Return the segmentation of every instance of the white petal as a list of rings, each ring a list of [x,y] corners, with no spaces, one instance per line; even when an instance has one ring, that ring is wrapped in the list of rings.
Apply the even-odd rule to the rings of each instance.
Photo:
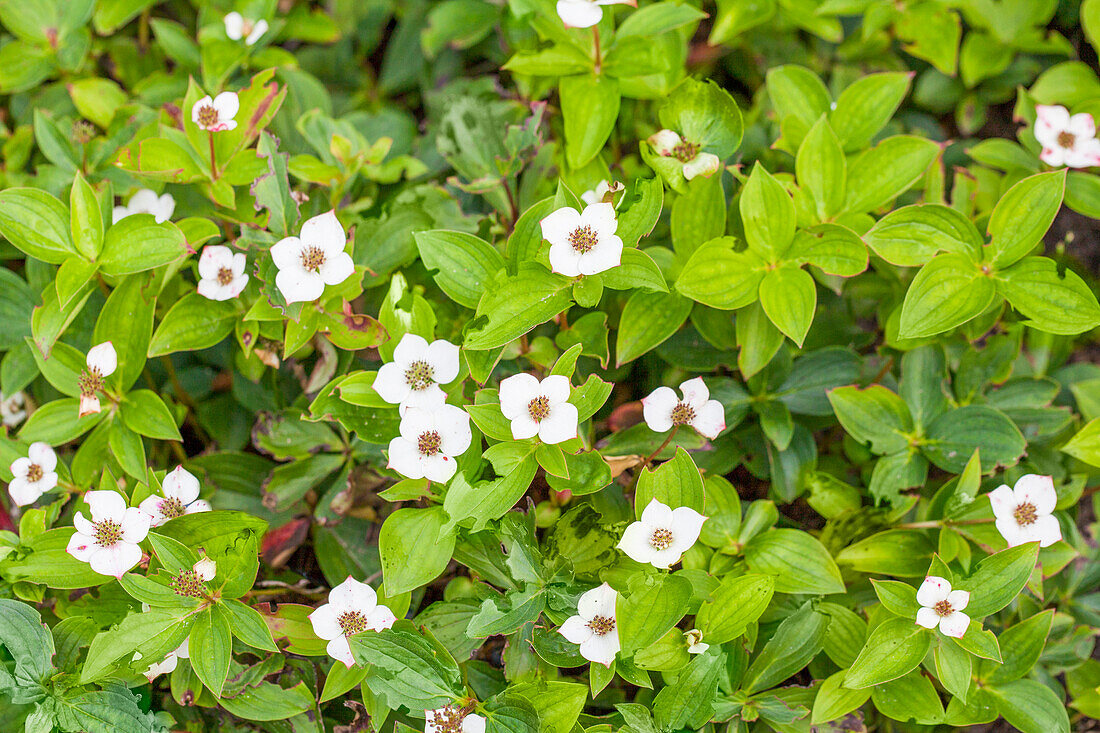
[[[1066,130],[1075,136],[1078,140],[1092,138],[1096,136],[1096,130],[1095,122],[1091,114],[1086,113],[1079,113],[1071,116],[1066,125]]]
[[[336,254],[328,256],[325,262],[320,268],[318,272],[325,284],[334,285],[342,283],[354,274],[354,263],[350,255],[344,252],[340,252]]]
[[[518,373],[501,381],[499,387],[499,397],[501,410],[505,416],[511,419],[521,415],[529,415],[529,403],[539,395],[540,384],[538,379],[532,375],[525,373]]]
[[[438,385],[433,383],[424,389],[418,390],[410,390],[408,396],[402,401],[400,410],[402,415],[406,409],[417,408],[429,411],[433,411],[438,409],[443,406],[446,400],[446,395]]]
[[[548,256],[552,272],[568,277],[576,277],[582,274],[580,267],[582,255],[567,242],[553,242],[548,252]]]
[[[1002,485],[987,494],[989,499],[994,515],[999,518],[1011,519],[1017,505],[1015,494],[1012,488],[1006,485]]]
[[[152,212],[157,223],[163,223],[169,220],[174,213],[175,205],[174,197],[170,194],[166,193],[159,197],[155,210]]]
[[[600,202],[585,207],[580,216],[582,225],[590,226],[600,239],[616,234],[617,222],[613,204]]]
[[[703,525],[708,518],[690,507],[678,507],[672,511],[672,518],[671,527],[675,545],[683,551],[691,547],[698,539]]]
[[[940,618],[939,614],[931,608],[927,607],[922,607],[917,611],[915,623],[927,629],[934,629],[939,624]]]
[[[354,657],[350,648],[350,644],[347,638],[342,635],[334,639],[330,640],[326,646],[327,653],[333,658],[344,663],[349,670],[354,664]]]
[[[276,284],[288,303],[303,302],[308,302],[316,300],[323,294],[325,285],[323,279],[317,274],[299,269],[295,270],[286,269],[278,272],[276,276]]]
[[[671,508],[663,503],[656,499],[651,499],[643,511],[640,519],[651,528],[669,528],[673,521],[674,514]]]
[[[1095,166],[1100,164],[1100,156],[1086,145],[1080,144],[1072,148],[1064,151],[1064,161],[1066,166],[1074,168],[1086,168]]]
[[[387,606],[379,605],[376,608],[366,615],[368,627],[375,631],[381,631],[385,629],[391,628],[396,621],[396,616]]]
[[[39,486],[38,482],[30,483],[21,477],[16,477],[8,484],[8,492],[15,504],[19,506],[26,506],[35,502],[42,495],[43,491]]]
[[[53,472],[57,464],[57,459],[55,451],[45,442],[38,441],[33,443],[29,446],[28,455],[30,460],[41,468],[44,473]]]
[[[1028,529],[1030,537],[1030,541],[1039,541],[1041,547],[1047,547],[1061,540],[1062,534],[1060,526],[1056,517],[1052,515],[1047,515],[1038,518]]]
[[[216,578],[217,569],[217,565],[215,561],[208,557],[204,557],[193,564],[193,570],[202,582],[207,582]]]
[[[454,475],[457,470],[457,463],[453,458],[449,457],[442,453],[438,453],[432,456],[421,456],[420,461],[425,479],[439,483],[447,483]]]
[[[716,400],[708,400],[702,407],[696,410],[696,416],[691,422],[691,426],[703,436],[713,440],[726,428],[724,410],[720,402]]]
[[[99,549],[91,535],[78,531],[71,536],[67,546],[66,551],[72,556],[78,560],[84,562],[88,562],[93,554]]]
[[[931,607],[947,599],[948,596],[951,591],[951,584],[945,579],[938,576],[928,576],[923,582],[917,592],[916,597],[917,602],[922,606]]]
[[[301,253],[303,249],[303,243],[298,237],[287,237],[274,244],[270,249],[271,256],[276,266],[279,270],[293,269],[300,269],[301,259]]]
[[[540,424],[531,418],[528,414],[525,413],[510,419],[510,428],[514,439],[519,440],[523,440],[531,438],[539,434]]]
[[[636,521],[627,527],[617,547],[632,559],[639,563],[648,564],[652,562],[655,551],[650,542],[653,530],[651,526],[642,521]]]
[[[424,477],[424,471],[420,459],[420,453],[416,444],[402,437],[394,437],[388,445],[388,460],[387,467],[396,471],[407,478],[415,479]]]
[[[199,123],[199,113],[202,108],[212,105],[212,98],[208,95],[196,101],[192,108],[192,121],[197,124]]]
[[[442,405],[433,415],[437,431],[441,438],[441,448],[443,453],[450,456],[458,456],[465,452],[472,440],[472,434],[469,415],[462,409],[453,405]]]
[[[393,356],[393,363],[400,365],[402,372],[415,361],[427,361],[428,343],[423,337],[413,333],[405,333],[395,348]]]
[[[596,190],[588,190],[581,194],[580,198],[584,203],[589,204],[598,203],[601,199]]]
[[[946,601],[956,611],[960,611],[966,608],[970,599],[970,593],[962,590],[953,590],[948,595]]]
[[[327,641],[340,637],[343,633],[338,621],[339,616],[343,611],[338,610],[329,602],[316,609],[308,616],[315,634],[320,638]]]
[[[152,495],[143,500],[139,505],[139,509],[150,517],[152,527],[158,527],[164,524],[167,520],[161,509],[161,505],[164,500],[161,496]]]
[[[697,377],[683,382],[678,386],[683,396],[683,401],[694,408],[698,409],[709,400],[709,390],[701,377]]]
[[[94,535],[95,529],[91,521],[84,517],[83,512],[77,511],[74,516],[74,525],[78,533],[84,534],[90,536]]]
[[[1025,528],[1020,527],[1017,521],[1012,516],[1007,517],[1000,517],[996,519],[995,524],[996,528],[1005,540],[1009,547],[1013,547],[1031,541]]]
[[[566,620],[557,631],[569,641],[575,644],[580,644],[588,640],[593,634],[586,620],[579,615],[574,615]]]
[[[1056,145],[1051,146],[1044,146],[1039,157],[1045,163],[1053,167],[1059,167],[1065,164],[1066,160],[1066,150]]]
[[[1015,496],[1018,504],[1025,502],[1032,504],[1039,515],[1050,514],[1055,508],[1057,501],[1057,496],[1051,476],[1043,476],[1032,474],[1028,474],[1021,477],[1016,483],[1014,489]]]
[[[244,20],[240,13],[234,11],[227,14],[224,18],[225,31],[229,39],[234,40],[240,40],[243,35],[243,30]]]
[[[198,281],[196,292],[200,295],[209,300],[221,302],[231,299],[237,295],[231,286],[224,286],[216,280],[206,279]]]
[[[462,733],[485,733],[486,727],[486,722],[485,718],[475,713],[469,713],[462,721]]]
[[[132,214],[126,206],[114,206],[112,214],[112,224],[116,224],[123,219]]]
[[[249,35],[246,40],[246,45],[251,46],[255,44],[268,30],[269,26],[266,20],[262,19],[254,24],[252,32]]]
[[[577,267],[582,275],[592,275],[612,269],[620,265],[623,248],[623,241],[616,235],[610,235],[602,238],[592,250],[579,256]]]
[[[99,522],[105,519],[110,519],[119,523],[126,513],[127,507],[125,498],[117,492],[109,490],[92,490],[85,493],[84,499],[90,510],[93,522]]]
[[[664,432],[672,428],[671,412],[680,402],[675,393],[671,388],[663,386],[656,389],[642,400],[644,420],[649,428],[656,432]]]
[[[459,358],[459,346],[445,340],[435,340],[428,346],[424,355],[424,359],[432,368],[434,381],[440,384],[448,384],[456,378],[460,369]]]
[[[569,379],[563,375],[551,375],[542,380],[539,384],[538,390],[547,397],[551,405],[563,403],[567,402],[571,393],[571,387]]]
[[[618,593],[605,582],[599,586],[588,591],[579,598],[578,607],[578,614],[590,621],[593,617],[598,616],[614,618]]]
[[[196,477],[181,466],[178,466],[166,475],[162,483],[162,491],[165,497],[178,499],[184,505],[191,504],[200,494],[200,482]]]
[[[108,376],[114,373],[117,367],[117,354],[111,342],[107,341],[93,347],[88,351],[86,359],[87,366],[92,369],[97,369],[101,376]]]
[[[716,156],[710,153],[699,153],[695,158],[684,164],[683,169],[684,178],[689,181],[700,175],[708,177],[717,171],[720,167],[720,159]]]
[[[570,207],[564,207],[556,210],[541,220],[540,225],[543,238],[553,244],[569,244],[569,235],[581,225],[581,213]]]
[[[675,131],[664,129],[648,137],[648,142],[659,155],[664,156],[670,155],[673,149],[682,142],[681,138]]]
[[[212,105],[218,113],[219,121],[225,122],[232,121],[239,110],[239,101],[238,96],[235,92],[227,91],[219,94],[213,99]]]
[[[97,395],[85,395],[81,394],[79,402],[78,417],[83,417],[90,414],[95,414],[101,412],[101,406]]]
[[[233,259],[233,253],[228,247],[220,245],[207,245],[202,251],[198,264],[198,270],[202,279],[216,279],[221,268],[231,267]]]
[[[960,638],[964,636],[970,624],[970,619],[965,613],[959,612],[955,612],[941,619],[939,623],[940,632],[949,637]]]
[[[331,590],[328,597],[328,602],[338,609],[357,611],[365,615],[373,611],[377,604],[377,595],[375,591],[370,585],[359,581],[349,575],[346,579]]]
[[[580,645],[580,652],[583,657],[591,661],[610,667],[620,649],[620,645],[617,628],[604,635],[594,635],[588,640]]]
[[[29,457],[21,457],[14,460],[10,466],[11,473],[16,476],[25,478],[28,471],[33,462]]]
[[[551,406],[549,416],[538,423],[538,435],[543,442],[549,444],[557,444],[573,438],[577,436],[579,416],[577,407],[570,403],[566,402]]]
[[[189,514],[207,512],[212,510],[211,505],[206,501],[200,499],[190,503],[185,508],[185,513]]]
[[[121,533],[123,541],[136,544],[142,541],[147,537],[150,527],[151,517],[139,508],[134,507],[126,510],[121,522]]]
[[[406,380],[403,367],[396,362],[392,362],[381,365],[372,386],[376,393],[386,401],[393,404],[401,403],[409,394],[411,389]]]
[[[650,562],[655,568],[662,569],[668,569],[674,564],[680,561],[683,553],[683,549],[678,549],[675,545],[671,545],[663,550],[654,549]]]
[[[1036,110],[1036,121],[1034,132],[1037,140],[1045,147],[1056,147],[1058,135],[1065,130],[1070,121],[1070,115],[1065,107],[1054,105],[1037,105]]]
[[[311,218],[301,226],[300,239],[308,245],[319,247],[329,256],[343,251],[346,244],[346,234],[333,209],[329,211]]]
[[[110,547],[97,549],[89,558],[89,564],[92,570],[102,575],[120,577],[140,562],[142,555],[142,551],[138,545],[126,542],[118,542]]]
[[[411,407],[402,414],[399,426],[399,435],[415,444],[424,433],[434,431],[436,427],[435,411]]]
[[[587,28],[598,24],[602,18],[602,8],[587,0],[558,0],[556,7],[558,15],[567,27],[580,28]]]

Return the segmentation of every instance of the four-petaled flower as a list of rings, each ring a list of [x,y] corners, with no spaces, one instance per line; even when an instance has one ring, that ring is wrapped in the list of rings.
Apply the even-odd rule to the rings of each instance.
[[[200,129],[212,132],[228,131],[236,128],[237,123],[234,119],[239,110],[239,99],[235,92],[225,91],[212,98],[208,94],[194,103],[192,110],[192,120]]]
[[[84,499],[90,510],[91,518],[87,519],[79,510],[74,517],[75,532],[67,545],[67,552],[78,560],[89,563],[91,569],[99,574],[120,577],[141,561],[142,553],[139,543],[145,539],[150,528],[151,517],[139,508],[127,506],[125,498],[117,492],[108,490],[95,490],[86,492]]]
[[[205,556],[195,562],[192,568],[179,571],[169,582],[169,586],[177,595],[194,598],[210,598],[210,593],[205,583],[215,578],[217,571],[216,562],[210,558]]]
[[[922,606],[916,614],[916,623],[924,628],[933,629],[938,625],[940,630],[944,635],[956,638],[964,637],[971,619],[961,611],[968,605],[970,595],[968,591],[953,590],[949,581],[939,576],[928,576],[917,591],[916,600]]]
[[[357,581],[349,575],[343,582],[331,589],[327,603],[314,610],[309,616],[315,635],[327,642],[327,653],[335,659],[341,661],[350,669],[354,663],[348,637],[368,630],[379,631],[390,628],[396,621],[395,615],[388,607],[378,604],[376,591],[368,584]]]
[[[17,458],[10,466],[13,477],[8,487],[8,491],[14,502],[20,506],[32,504],[44,493],[54,488],[58,482],[58,476],[56,472],[57,458],[52,448],[46,442],[35,442],[29,447],[28,456]]]
[[[601,180],[594,189],[585,192],[581,194],[581,200],[587,204],[594,204],[604,202],[610,203],[613,196],[624,189],[623,184],[617,181],[611,180]]]
[[[659,156],[674,158],[682,164],[682,176],[689,181],[700,175],[709,176],[718,171],[720,164],[720,159],[712,153],[702,152],[700,144],[682,139],[679,134],[671,130],[663,129],[649,137],[648,142]]]
[[[197,287],[197,292],[208,300],[223,301],[237,297],[247,285],[250,276],[244,273],[246,266],[246,255],[242,253],[234,253],[229,247],[220,245],[209,245],[203,249],[198,265],[200,280]]]
[[[549,259],[553,272],[571,277],[596,274],[620,265],[624,241],[616,234],[617,222],[613,205],[609,203],[596,203],[586,206],[582,213],[571,207],[563,207],[546,216],[540,223],[543,238],[550,242]]]
[[[618,545],[622,551],[637,562],[652,564],[655,568],[667,569],[680,560],[684,552],[691,548],[698,539],[703,524],[707,518],[690,507],[671,508],[656,499],[652,499],[641,514],[641,519],[627,527]]]
[[[0,393],[0,422],[7,427],[13,427],[17,425],[26,418],[25,399],[23,392],[16,392],[10,396],[6,396]]]
[[[269,26],[266,20],[262,19],[255,21],[244,17],[238,12],[234,11],[227,14],[224,18],[225,31],[228,38],[234,41],[244,39],[247,46],[253,46],[267,31]]]
[[[537,435],[543,443],[556,444],[576,437],[579,418],[577,407],[568,402],[571,388],[568,378],[562,375],[551,375],[541,381],[528,373],[519,373],[501,381],[499,391],[500,408],[505,417],[509,419],[513,438],[520,440],[531,438]]]
[[[425,733],[484,733],[486,729],[486,721],[483,716],[469,711],[458,704],[451,704],[438,709],[425,711]]]
[[[200,484],[197,478],[180,465],[166,475],[162,483],[162,496],[154,495],[149,496],[140,503],[139,508],[151,517],[151,526],[158,527],[170,520],[187,514],[210,511],[212,506],[207,502],[198,498],[200,491]]]
[[[1010,547],[1030,542],[1039,541],[1041,547],[1047,547],[1062,539],[1061,527],[1053,514],[1057,501],[1057,495],[1053,485],[1052,477],[1028,474],[1018,478],[1013,489],[1004,484],[989,493],[989,498],[996,520],[995,525]]]
[[[1034,136],[1041,146],[1040,159],[1049,165],[1057,167],[1086,168],[1100,165],[1100,140],[1095,137],[1096,129],[1093,117],[1087,113],[1081,113],[1071,116],[1065,107],[1054,105],[1050,106],[1038,105],[1036,109],[1037,118],[1034,128]]]
[[[302,226],[300,236],[284,238],[271,247],[271,254],[278,270],[276,284],[288,303],[313,301],[321,297],[326,285],[340,284],[354,273],[354,264],[350,255],[345,252],[346,235],[333,210],[307,220]]]
[[[464,453],[469,447],[472,440],[472,433],[469,423],[469,415],[462,409],[453,405],[443,404],[432,408],[410,407],[402,416],[399,429],[400,435],[390,441],[388,451],[388,466],[410,479],[427,478],[432,481],[442,483],[448,482],[457,470],[456,457]]]
[[[175,205],[174,197],[167,193],[159,196],[153,191],[149,189],[141,189],[134,194],[125,205],[114,206],[112,216],[112,223],[117,223],[125,217],[137,214],[151,214],[157,223],[163,223],[169,220],[174,213]]]
[[[556,7],[557,12],[566,27],[587,28],[599,23],[603,15],[603,10],[601,6],[619,4],[623,4],[637,7],[637,0],[558,0]]]
[[[644,419],[649,428],[656,432],[664,432],[675,426],[686,425],[693,428],[706,438],[714,440],[725,428],[724,411],[720,401],[709,399],[709,391],[701,377],[697,377],[679,384],[683,399],[678,398],[672,389],[665,386],[659,387],[642,400]]]
[[[444,403],[446,396],[439,385],[449,383],[457,377],[459,370],[459,347],[446,340],[436,340],[429,344],[423,337],[406,332],[393,352],[393,361],[385,364],[379,369],[373,385],[374,390],[387,402],[400,405],[401,413],[411,407],[432,408]]]
[[[101,408],[98,392],[103,388],[105,378],[113,374],[117,367],[117,355],[112,343],[108,341],[92,347],[88,352],[86,358],[87,369],[81,374],[78,380],[80,395],[78,417],[100,412]]]
[[[609,667],[620,649],[616,617],[616,604],[619,594],[605,582],[598,587],[588,591],[581,596],[578,603],[578,613],[566,620],[558,630],[567,640],[580,646],[580,654],[586,659]]]
[[[186,638],[183,643],[175,650],[168,653],[163,661],[150,665],[144,674],[148,682],[152,682],[158,675],[163,674],[170,673],[176,669],[179,658],[189,658],[188,640]],[[140,658],[140,653],[135,653],[134,658],[135,661]]]

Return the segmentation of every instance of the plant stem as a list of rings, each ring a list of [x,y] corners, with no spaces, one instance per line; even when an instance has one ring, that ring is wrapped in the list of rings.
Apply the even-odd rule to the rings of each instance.
[[[676,424],[673,428],[662,444],[651,454],[645,459],[639,469],[638,473],[652,462],[671,442],[678,431],[680,426]]]
[[[218,180],[218,173],[215,156],[215,144],[213,131],[208,131],[211,168],[211,175],[212,181]]]
[[[936,528],[958,526],[976,525],[990,523],[996,521],[993,519],[977,519],[957,521],[945,520],[932,520],[917,522],[904,523],[893,526],[894,528],[905,529],[915,529]]]
[[[594,42],[595,56],[594,72],[598,75],[601,73],[602,61],[600,39],[599,31],[597,26],[592,26]]]

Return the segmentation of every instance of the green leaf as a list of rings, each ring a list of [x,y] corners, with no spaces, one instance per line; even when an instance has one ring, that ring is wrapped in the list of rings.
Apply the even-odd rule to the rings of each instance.
[[[290,236],[300,216],[299,205],[291,195],[288,170],[288,154],[278,152],[278,140],[268,131],[261,133],[257,149],[257,157],[266,158],[267,172],[254,179],[250,190],[256,201],[256,205],[268,210],[267,225],[272,233],[279,237]]]
[[[69,211],[59,200],[48,193],[34,188],[9,188],[0,192],[0,233],[13,245],[29,256],[47,263],[59,264],[76,252],[71,236]]]
[[[979,261],[982,252],[983,241],[979,232],[964,214],[955,209],[938,204],[924,204],[902,207],[887,214],[878,221],[865,236],[864,240],[878,256],[895,265],[902,266],[921,266],[942,250],[966,256],[973,261]]]
[[[875,687],[872,693],[872,701],[877,709],[887,717],[903,721],[915,721],[921,724],[938,724],[944,721],[944,709],[938,694],[930,679],[922,674],[917,669],[901,677]]]
[[[14,672],[15,679],[23,683],[30,681],[45,682],[48,675],[53,669],[54,640],[42,621],[40,614],[27,604],[11,599],[0,599],[0,646],[4,647],[15,663]],[[2,689],[5,674],[0,671],[0,689]]]
[[[812,264],[828,274],[849,277],[859,274],[866,270],[868,263],[867,249],[862,239],[854,232],[846,227],[834,224],[823,224],[798,231],[791,247],[787,254],[788,260],[796,264]]]
[[[219,605],[230,624],[233,636],[252,647],[259,649],[278,653],[279,649],[272,638],[270,630],[263,618],[256,610],[235,599],[223,599]]]
[[[452,528],[456,523],[470,524],[475,532],[483,529],[489,521],[499,518],[512,509],[528,490],[538,468],[529,446],[517,443],[501,444],[514,446],[524,454],[507,473],[493,481],[475,481],[472,485],[459,473],[452,481],[444,501],[444,508],[451,519],[444,528]]]
[[[616,621],[623,654],[627,657],[636,650],[645,648],[654,643],[677,624],[685,615],[692,592],[692,584],[685,578],[675,575],[656,575],[636,574],[629,583],[629,594],[619,596],[616,608]]]
[[[822,649],[830,617],[815,610],[811,602],[807,602],[782,622],[746,671],[741,686],[745,693],[752,694],[774,686],[800,670]]]
[[[237,304],[232,301],[212,301],[194,292],[185,295],[173,304],[157,328],[149,344],[148,357],[155,357],[182,351],[193,351],[208,348],[217,344],[232,332],[238,315]]]
[[[743,120],[739,107],[730,94],[713,81],[700,81],[688,77],[674,89],[658,112],[659,119],[663,127],[679,133],[685,140],[700,145],[703,152],[710,152],[722,160],[728,157],[739,147],[743,134]]]
[[[110,689],[89,691],[70,696],[53,696],[57,713],[57,722],[66,730],[79,730],[88,733],[114,733],[118,731],[132,731],[136,733],[152,733],[153,722],[139,706],[140,697],[119,684],[111,684]]]
[[[120,407],[120,414],[123,424],[131,430],[141,435],[160,440],[182,440],[174,418],[161,398],[149,390],[135,390],[128,393]]]
[[[244,719],[254,721],[282,721],[291,719],[298,714],[306,712],[316,704],[313,693],[305,682],[299,681],[294,687],[284,688],[270,682],[262,682],[256,686],[247,688],[234,697],[218,700],[219,704],[232,714]]]
[[[828,90],[818,76],[808,69],[795,65],[784,65],[768,69],[766,76],[767,91],[781,125],[782,141],[790,152],[794,153],[809,130],[821,116],[829,113],[833,101]],[[727,0],[721,7],[721,12],[711,39],[712,44],[723,23],[723,18],[731,14],[740,16],[749,15],[755,17],[754,9],[764,18],[775,12],[776,3],[770,0],[753,8],[739,7],[741,3],[732,4]]]
[[[1033,175],[1018,182],[1003,195],[994,208],[988,223],[988,232],[991,236],[990,249],[993,264],[1002,268],[1017,262],[1040,243],[1061,207],[1066,181],[1066,169]]]
[[[1006,269],[997,272],[995,278],[997,289],[1014,308],[1030,319],[1029,325],[1039,330],[1060,335],[1075,335],[1091,330],[1100,324],[1100,305],[1089,286],[1073,271],[1061,268],[1053,259],[1035,256],[1024,258]]]
[[[632,361],[660,345],[675,333],[687,319],[693,305],[691,300],[672,293],[652,292],[639,290],[632,293],[623,309],[616,341],[616,366]]]
[[[930,648],[932,635],[928,630],[915,624],[912,619],[893,618],[885,621],[872,631],[864,647],[845,675],[844,686],[850,689],[860,689],[869,688],[898,678],[917,668]]]
[[[810,194],[815,204],[817,219],[823,221],[838,213],[843,205],[846,183],[846,162],[840,140],[827,119],[823,115],[812,127],[799,147],[796,159],[796,172],[799,185]]]
[[[495,281],[487,287],[477,306],[477,315],[488,319],[484,324],[467,332],[464,344],[467,349],[484,350],[506,345],[566,309],[571,303],[571,279],[550,272],[536,263],[523,263],[516,276]]]
[[[619,113],[620,97],[618,80],[608,75],[581,74],[572,76],[563,76],[559,82],[559,89],[566,156],[570,168],[579,169],[589,163],[603,148],[613,129]]]
[[[899,335],[904,338],[921,338],[949,331],[980,315],[993,304],[997,289],[991,277],[986,277],[976,265],[963,255],[949,253],[936,256],[921,268],[908,289],[902,308]]]
[[[908,73],[887,72],[867,75],[850,84],[840,95],[829,115],[829,120],[845,152],[854,152],[865,148],[876,134],[889,122],[908,91],[912,75]]]
[[[761,616],[772,599],[776,579],[769,575],[746,574],[739,576],[730,576],[724,579],[720,585],[712,591],[700,608],[696,618],[696,622],[706,641],[711,644],[721,644],[734,639],[744,633],[747,627]]]
[[[104,227],[101,210],[95,192],[79,172],[74,179],[70,195],[70,227],[73,241],[76,248],[85,259],[94,260],[98,255],[103,243]]]
[[[170,652],[176,649],[187,637],[194,619],[191,610],[154,608],[144,613],[130,613],[118,625],[98,634],[92,642],[80,674],[81,683],[86,684],[100,679],[108,674],[116,663],[130,664],[135,651],[141,655],[140,660],[131,664],[144,669],[154,662],[159,662]]]
[[[635,516],[639,518],[651,501],[655,499],[671,508],[688,507],[702,513],[705,505],[704,485],[698,469],[691,457],[683,448],[677,448],[674,458],[661,464],[656,470],[649,468],[643,469],[639,477],[635,494]]]
[[[999,411],[984,405],[968,405],[943,414],[928,426],[926,439],[921,448],[922,452],[932,463],[952,473],[962,473],[975,450],[979,450],[983,472],[989,472],[998,466],[1012,466],[1023,453],[1027,444],[1023,436],[1012,420]]]
[[[739,204],[747,244],[751,250],[772,264],[782,259],[794,237],[796,222],[795,207],[790,195],[783,187],[759,162],[754,167],[742,191]]]
[[[706,243],[696,249],[681,271],[675,285],[676,290],[686,297],[708,306],[725,310],[740,308],[756,302],[760,283],[767,272],[765,260],[752,251],[736,252],[731,249],[733,238],[720,238]]]
[[[905,449],[909,441],[908,434],[913,431],[913,421],[908,407],[897,394],[880,385],[872,385],[864,389],[853,386],[835,388],[826,393],[839,421],[846,431],[859,442],[869,444],[874,452],[880,454],[895,453]]]
[[[898,581],[875,579],[871,580],[877,596],[882,605],[893,614],[906,618],[915,618],[920,606],[916,599],[916,588],[906,583]]]
[[[768,272],[761,282],[759,290],[760,302],[766,315],[781,332],[801,347],[807,335],[815,313],[817,300],[816,285],[811,275],[800,268],[792,267],[781,267]]]
[[[111,342],[117,354],[118,368],[108,381],[117,383],[122,391],[129,390],[143,371],[153,329],[155,298],[150,276],[135,275],[126,278],[111,292],[101,310],[93,336],[93,343]]]
[[[435,270],[434,278],[439,287],[454,301],[469,308],[476,308],[489,282],[505,265],[503,257],[485,241],[471,234],[459,231],[431,230],[413,234],[425,266],[431,271]]]
[[[1085,463],[1095,466],[1100,466],[1100,416],[1089,422],[1076,433],[1060,450]]]
[[[842,685],[847,671],[843,669],[826,678],[819,688],[814,700],[811,717],[811,724],[815,726],[831,721],[839,719],[862,706],[870,697],[872,689],[850,690]]]
[[[196,615],[188,637],[188,646],[192,668],[203,683],[217,698],[221,696],[232,658],[232,633],[228,615],[224,612],[218,603]]]
[[[454,531],[444,532],[444,526],[448,524],[448,516],[441,506],[427,509],[409,508],[397,510],[386,519],[379,535],[379,549],[386,594],[391,597],[417,588],[435,579],[444,571],[453,553],[455,537]]]
[[[934,659],[937,677],[946,690],[965,703],[972,683],[972,670],[973,664],[971,655],[955,644],[944,640],[935,648]]]
[[[1009,724],[1018,729],[1023,733],[1068,733],[1071,729],[1067,710],[1061,699],[1046,685],[1031,679],[1020,679],[1004,684],[990,686],[986,688],[996,701],[997,709]]]
[[[849,163],[844,211],[850,213],[861,213],[875,210],[887,204],[906,191],[919,180],[940,151],[939,145],[933,141],[913,136],[894,136],[884,140],[874,147],[855,156]]]
[[[838,565],[845,565],[859,572],[908,577],[923,577],[936,548],[923,532],[911,530],[886,530],[872,535],[842,550],[836,557]]]
[[[1002,633],[999,641],[1003,643],[1003,663],[999,665],[995,662],[983,662],[978,676],[985,682],[996,685],[1007,683],[1025,676],[1034,669],[1045,646],[1054,620],[1054,609],[1048,609],[1032,616],[1008,628]]]
[[[842,593],[845,588],[840,572],[825,546],[818,540],[804,531],[789,529],[775,529],[753,537],[744,548],[745,562],[753,572],[775,576],[774,592],[794,594],[819,594]]]
[[[983,559],[972,574],[963,581],[956,583],[957,589],[968,590],[971,594],[971,599],[965,611],[972,619],[979,619],[997,612],[1010,603],[1025,586],[1037,562],[1038,543],[1027,543],[998,552]]]
[[[615,290],[625,290],[642,289],[654,292],[669,292],[663,273],[651,256],[642,250],[628,248],[623,251],[620,265],[604,272],[599,275],[605,287]]]
[[[445,651],[418,633],[410,622],[399,619],[392,628],[379,632],[365,632],[349,638],[357,662],[371,666],[365,683],[374,693],[385,696],[391,708],[402,705],[415,710],[433,709],[449,703],[463,693],[459,668]]]
[[[108,276],[120,276],[148,270],[181,260],[187,255],[186,239],[183,233],[175,224],[168,222],[158,224],[150,214],[135,214],[124,218],[107,230],[99,260],[100,270]]]
[[[689,258],[704,243],[723,235],[725,230],[727,207],[721,176],[699,176],[688,182],[686,193],[675,198],[671,207],[670,220],[671,237],[674,249],[680,257]]]
[[[712,716],[719,678],[723,666],[724,656],[713,649],[698,655],[683,669],[678,672],[675,682],[665,687],[655,696],[652,707],[656,721],[662,730],[674,730],[686,728],[696,730],[704,726]]]

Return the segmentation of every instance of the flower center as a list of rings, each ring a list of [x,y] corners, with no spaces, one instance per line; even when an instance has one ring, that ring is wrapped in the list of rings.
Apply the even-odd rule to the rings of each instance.
[[[692,143],[685,140],[679,143],[670,150],[668,155],[678,160],[683,163],[687,163],[695,159],[700,148],[698,144]]]
[[[234,281],[235,277],[231,268],[223,267],[218,270],[216,278],[218,283],[223,286],[229,285]]]
[[[27,469],[25,478],[30,483],[35,483],[39,481],[43,478],[44,472],[41,466],[37,464],[31,464]]]
[[[71,134],[73,141],[81,144],[85,144],[91,141],[95,136],[95,127],[87,120],[80,119],[75,121],[72,126]]]
[[[217,110],[211,105],[205,105],[199,109],[198,116],[199,124],[204,127],[210,127],[216,125],[219,120],[219,115]]]
[[[591,631],[598,636],[603,636],[609,633],[615,629],[615,619],[612,617],[594,616],[587,624]]]
[[[242,23],[242,35],[246,37],[250,35],[254,29],[254,25],[252,21],[245,19]]]
[[[466,717],[464,712],[458,706],[450,705],[434,711],[434,716],[432,722],[436,733],[463,733],[462,721]]]
[[[94,537],[97,545],[103,548],[107,548],[113,546],[122,540],[122,529],[121,525],[113,520],[107,519],[99,522],[94,525]]]
[[[409,366],[405,373],[406,382],[410,388],[416,391],[420,391],[428,388],[433,382],[434,370],[426,361],[416,361]]]
[[[597,245],[598,241],[597,235],[590,226],[585,225],[574,230],[568,237],[568,241],[574,250],[582,254],[589,252]]]
[[[200,598],[204,596],[204,584],[194,569],[186,569],[180,571],[178,575],[171,580],[169,584],[172,589],[179,595],[189,597]]]
[[[659,528],[654,530],[650,540],[650,544],[655,550],[662,551],[667,549],[672,544],[673,538],[673,534],[669,529]]]
[[[696,414],[693,408],[684,402],[679,402],[673,409],[671,413],[671,418],[673,425],[686,425],[691,423],[695,419]]]
[[[367,630],[368,626],[367,618],[361,613],[357,611],[346,611],[338,617],[337,622],[344,636],[350,636]]]
[[[184,505],[179,499],[173,497],[167,498],[160,502],[159,509],[162,515],[167,519],[171,519],[183,516],[186,512]]]
[[[325,263],[325,254],[323,250],[315,246],[310,246],[302,250],[301,255],[301,262],[303,269],[313,272],[317,272]]]
[[[88,369],[82,373],[78,379],[78,386],[81,392],[82,396],[92,396],[102,388],[104,379],[98,368],[92,368]]]
[[[1031,525],[1038,519],[1037,509],[1033,504],[1025,502],[1017,506],[1013,514],[1015,520],[1019,526],[1024,527]]]
[[[952,606],[946,599],[937,603],[932,609],[941,617],[947,617],[954,613],[954,610]]]
[[[546,396],[539,396],[529,402],[528,409],[530,415],[533,420],[538,421],[544,420],[549,416],[550,410],[549,401]]]
[[[418,441],[418,449],[421,454],[426,457],[430,457],[439,453],[441,445],[441,438],[438,432],[434,431],[430,431],[420,434]]]
[[[1057,143],[1061,148],[1069,149],[1074,147],[1076,140],[1076,136],[1070,132],[1062,131],[1057,135]]]

